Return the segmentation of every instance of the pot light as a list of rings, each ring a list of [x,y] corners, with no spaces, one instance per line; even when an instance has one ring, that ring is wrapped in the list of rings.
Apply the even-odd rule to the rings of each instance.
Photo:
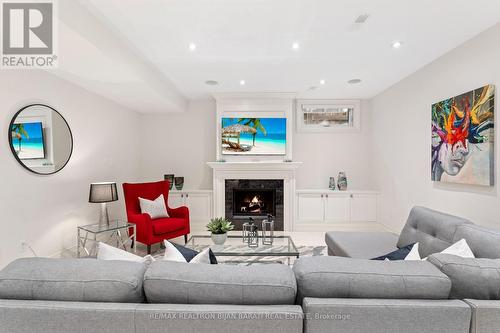
[[[397,49],[398,49],[402,46],[402,42],[400,41],[395,41],[391,44],[392,46],[392,48]]]
[[[362,80],[360,79],[352,79],[348,81],[347,82],[347,83],[352,84],[358,84],[362,82]]]
[[[210,85],[218,85],[218,81],[212,80],[207,80],[206,82],[205,80],[205,84]]]
[[[243,86],[244,84],[245,86],[246,82],[245,80],[241,80],[240,79],[239,84]]]
[[[327,82],[323,79],[322,79],[319,81],[320,85],[325,85],[326,83]]]
[[[294,50],[298,50],[300,48],[300,44],[297,42],[293,42],[292,45],[292,49]]]
[[[197,47],[195,43],[191,42],[192,43],[189,43],[188,47],[190,51],[195,51]]]

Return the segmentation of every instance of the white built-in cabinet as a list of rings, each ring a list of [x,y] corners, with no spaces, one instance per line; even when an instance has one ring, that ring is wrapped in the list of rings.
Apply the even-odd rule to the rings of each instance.
[[[296,190],[296,216],[295,225],[329,224],[333,224],[337,223],[342,224],[377,222],[378,208],[377,210],[378,192],[372,191],[342,191],[320,190]]]
[[[182,206],[186,206],[189,208],[190,216],[191,230],[198,231],[204,230],[204,227],[212,217],[212,190],[184,190],[180,191],[174,190],[170,190],[168,200],[170,208],[176,208]]]

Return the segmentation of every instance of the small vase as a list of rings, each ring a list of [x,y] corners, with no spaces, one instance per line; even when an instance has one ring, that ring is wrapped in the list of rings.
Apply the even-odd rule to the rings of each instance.
[[[332,191],[336,189],[335,178],[336,177],[330,177],[329,180],[329,189],[332,190]]]
[[[169,182],[169,189],[172,190],[174,183],[174,174],[167,174],[165,175],[164,176],[164,180],[168,180]]]
[[[347,177],[345,173],[346,172],[339,172],[337,182],[338,189],[341,191],[346,191],[347,189],[348,184]]]
[[[223,245],[225,242],[227,238],[227,233],[221,234],[213,234],[212,232],[211,237],[212,241],[217,245]]]
[[[184,185],[184,177],[175,177],[174,180],[176,189],[178,190],[182,190]]]

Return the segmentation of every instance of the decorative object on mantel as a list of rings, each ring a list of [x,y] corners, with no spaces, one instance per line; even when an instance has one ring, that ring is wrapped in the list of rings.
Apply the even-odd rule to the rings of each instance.
[[[439,102],[432,105],[432,142],[431,151],[432,157],[431,168],[431,177],[432,181],[488,186],[493,186],[495,166],[494,159],[494,142],[495,138],[494,117],[495,86],[488,85]]]
[[[115,182],[102,182],[98,183],[93,183],[90,185],[89,202],[92,203],[101,203],[101,210],[99,222],[99,225],[104,225],[109,226],[109,216],[107,208],[107,203],[110,202],[117,201],[118,199],[117,187]]]
[[[329,189],[333,191],[336,190],[335,177],[330,177],[329,180]]]
[[[174,174],[165,174],[164,176],[164,180],[168,180],[169,182],[169,189],[172,190],[174,183]]]
[[[211,238],[215,245],[223,245],[227,238],[227,232],[233,230],[234,226],[231,221],[227,220],[228,219],[221,217],[217,217],[219,218],[214,218],[209,221],[211,222],[206,225],[207,230],[211,232]]]
[[[249,222],[244,223],[242,227],[243,238],[242,236],[242,238],[244,243],[245,243],[250,247],[258,247],[258,229],[253,218],[249,217]]]
[[[341,191],[346,191],[347,189],[348,184],[347,177],[345,173],[346,172],[339,172],[337,182],[338,189]]]
[[[184,177],[175,177],[174,180],[175,184],[175,188],[178,190],[182,190],[184,185]]]
[[[262,243],[265,245],[271,245],[273,244],[274,236],[274,218],[271,214],[267,214],[267,219],[262,220]]]

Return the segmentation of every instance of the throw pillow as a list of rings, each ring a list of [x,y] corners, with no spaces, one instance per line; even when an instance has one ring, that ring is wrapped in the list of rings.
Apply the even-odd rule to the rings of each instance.
[[[408,255],[403,259],[405,260],[421,260],[421,258],[419,252],[419,244],[418,242],[414,244],[411,250]]]
[[[165,253],[163,259],[164,260],[181,262],[198,263],[213,264],[217,264],[217,261],[210,248],[208,248],[199,253],[198,252],[180,245],[174,244],[164,239],[165,249]]]
[[[389,261],[398,260],[404,260],[408,255],[413,247],[414,244],[410,244],[410,245],[400,248],[399,249],[388,254],[371,259],[372,260],[391,260]]]
[[[464,258],[475,258],[474,254],[473,253],[465,239],[461,239],[444,250],[439,253],[445,254],[449,254]],[[427,260],[427,257],[423,259],[423,260]]]
[[[145,257],[141,257],[135,254],[114,247],[102,242],[98,242],[97,260],[119,260],[139,262],[146,263],[148,264],[156,260],[150,255],[146,255]]]
[[[191,262],[191,261],[195,256],[199,254],[199,252],[181,245],[175,243],[171,243],[182,255],[186,260],[187,262]],[[216,258],[211,249],[209,249],[209,253],[210,261],[211,264],[218,264],[218,262]]]
[[[141,213],[145,213],[149,214],[152,219],[163,218],[169,217],[166,206],[163,194],[162,193],[159,197],[154,200],[149,200],[138,197],[141,210]]]
[[[163,260],[179,262],[187,262],[187,261],[178,249],[170,242],[164,239],[165,251],[163,259]]]
[[[206,248],[194,257],[189,263],[206,264],[210,264],[210,258],[209,254],[210,248]]]

